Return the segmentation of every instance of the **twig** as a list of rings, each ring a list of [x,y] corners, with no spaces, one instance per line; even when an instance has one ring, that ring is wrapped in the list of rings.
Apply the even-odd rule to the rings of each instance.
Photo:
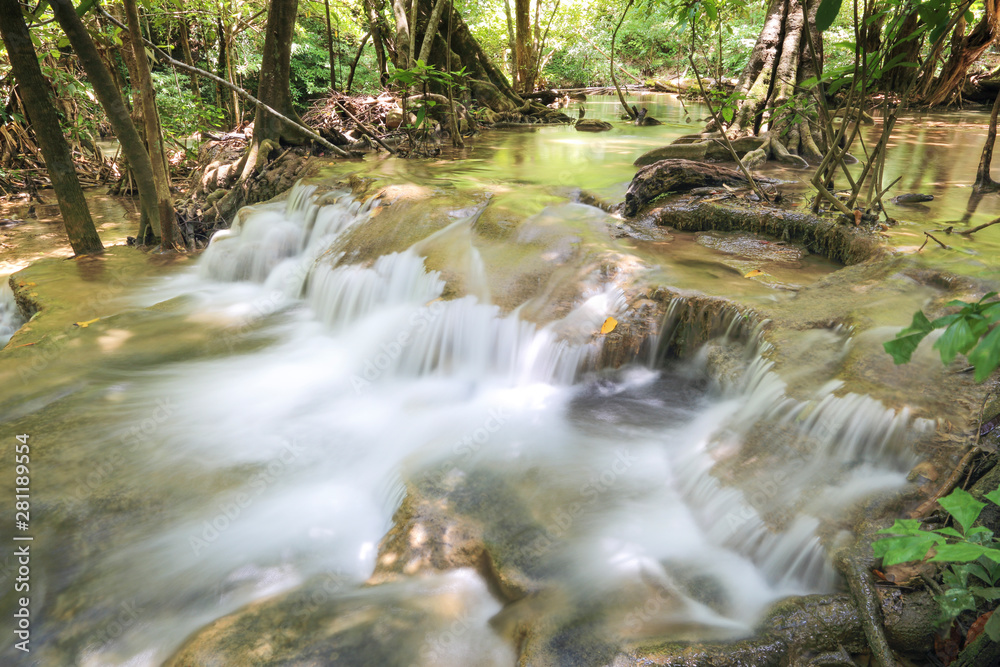
[[[881,200],[885,193],[894,186],[897,182],[901,180],[902,174],[893,181],[885,188],[878,193],[873,201],[869,203],[869,211],[876,205],[881,206]]]
[[[933,240],[937,243],[944,249],[950,249],[950,247],[945,244],[935,237],[929,232],[925,231],[924,233],[929,239]],[[925,243],[926,245],[926,240]]]

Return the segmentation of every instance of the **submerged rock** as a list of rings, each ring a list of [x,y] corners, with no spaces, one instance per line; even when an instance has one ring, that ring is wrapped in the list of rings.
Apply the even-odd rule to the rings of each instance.
[[[601,132],[613,129],[613,124],[597,119],[580,118],[575,124],[575,129],[578,131],[591,132]]]

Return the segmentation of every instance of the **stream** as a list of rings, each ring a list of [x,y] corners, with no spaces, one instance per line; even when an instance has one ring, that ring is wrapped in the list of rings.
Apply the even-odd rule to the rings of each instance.
[[[733,639],[748,636],[770,603],[790,595],[831,592],[842,586],[828,553],[852,539],[849,511],[872,494],[902,490],[937,422],[900,388],[895,396],[872,397],[829,370],[825,357],[804,355],[798,370],[815,388],[791,392],[794,379],[775,370],[770,344],[737,307],[717,311],[709,344],[679,350],[680,313],[695,293],[764,308],[793,304],[800,290],[827,280],[841,267],[821,257],[746,235],[631,232],[599,209],[576,202],[580,190],[620,202],[639,154],[699,128],[700,107],[653,95],[636,99],[665,124],[590,135],[563,126],[489,132],[457,160],[366,160],[365,164],[333,162],[282,200],[245,209],[196,259],[166,262],[116,252],[89,264],[62,261],[55,242],[30,241],[46,229],[44,220],[5,229],[7,273],[49,256],[25,273],[68,319],[42,313],[0,353],[0,453],[13,462],[15,434],[31,434],[31,654],[17,654],[10,631],[0,633],[3,664],[147,666],[164,664],[180,650],[228,664],[514,665],[518,659],[518,629],[540,617],[565,664],[606,664],[628,641]],[[909,252],[945,220],[977,225],[1000,215],[1000,198],[988,196],[966,213],[987,113],[903,118],[886,172],[886,182],[903,174],[902,191],[935,194],[927,205],[891,208],[890,244]],[[604,363],[602,329],[612,317],[624,328],[637,298],[665,285],[677,293],[625,365]],[[954,250],[913,256],[915,264],[978,276],[997,270],[1000,226],[969,239],[950,237]],[[882,305],[872,330],[890,337],[929,296],[915,284]],[[809,332],[815,350],[877,349],[882,339],[832,327]],[[0,288],[0,346],[23,324],[6,280]],[[11,549],[0,562],[5,619],[17,608]],[[588,100],[587,117],[616,119],[614,100]],[[280,595],[315,594],[292,616],[280,612]],[[362,197],[342,185],[348,173],[378,184]],[[532,615],[514,617],[515,601],[541,599]],[[6,508],[15,491],[8,463],[0,487]],[[795,183],[803,174],[775,167],[767,173]],[[129,218],[104,231],[120,240]]]

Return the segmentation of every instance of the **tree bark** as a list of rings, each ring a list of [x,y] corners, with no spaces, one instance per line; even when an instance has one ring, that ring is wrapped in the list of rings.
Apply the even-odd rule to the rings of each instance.
[[[335,91],[337,87],[336,79],[335,56],[333,45],[333,36],[329,0],[324,0],[326,20],[327,40],[328,52],[329,58],[331,89]]]
[[[140,226],[137,237],[141,243],[152,242],[155,237],[161,236],[161,222],[156,188],[151,161],[117,86],[106,68],[88,31],[77,14],[70,0],[49,0],[57,20],[68,38],[84,69],[98,99],[107,115],[112,128],[135,178],[139,196],[141,212]]]
[[[289,84],[291,49],[298,4],[298,0],[273,0],[270,5],[265,33],[262,63],[257,97],[264,103],[297,122],[301,122],[293,106]],[[266,139],[294,144],[305,143],[304,135],[276,118],[259,107],[255,115],[254,128],[254,145]]]
[[[349,95],[352,87],[356,69],[362,55],[367,42],[372,33],[369,31],[364,34],[360,42],[355,56],[351,64],[348,77],[345,88],[345,92]]]
[[[992,108],[990,122],[987,136],[981,156],[973,189],[975,193],[992,192],[1000,189],[1000,185],[991,178],[991,163],[997,133],[998,115],[1000,111],[1000,93],[999,91]]]
[[[1000,22],[1000,0],[984,0],[984,16],[968,36],[964,34],[965,24],[964,18],[960,20],[953,34],[950,56],[943,66],[940,74],[924,93],[922,103],[932,106],[950,103],[960,94],[965,82],[968,70],[972,65],[993,42],[997,35]]]
[[[14,0],[0,0],[0,33],[6,46],[12,69],[19,86],[24,104],[44,159],[46,168],[53,185],[70,243],[75,255],[98,254],[104,250],[89,212],[88,206],[75,171],[69,147],[65,139],[49,94],[51,87],[42,74],[34,48],[18,2]]]
[[[372,39],[376,54],[376,59],[378,64],[380,85],[385,86],[388,78],[386,54],[384,48],[384,42],[386,33],[383,29],[382,18],[380,14],[376,12],[373,4],[373,0],[364,0],[364,5],[368,14],[368,17]]]
[[[392,5],[396,24],[395,43],[396,56],[395,61],[397,68],[406,69],[411,67],[409,60],[409,46],[412,36],[407,13],[406,0],[393,0]]]
[[[186,21],[181,19],[179,32],[183,58],[185,63],[194,67],[195,64],[190,45],[189,29]],[[199,107],[201,106],[201,102],[200,81],[198,75],[191,73],[190,77],[191,91]]]
[[[146,133],[146,141],[154,179],[161,234],[161,247],[166,250],[175,249],[175,214],[170,193],[170,185],[166,159],[162,143],[162,136],[152,83],[148,60],[142,38],[138,12],[135,0],[123,0],[130,35],[134,51],[139,80],[133,83],[139,86]]]
[[[532,91],[533,81],[529,81],[532,58],[532,44],[530,10],[530,0],[515,0],[515,53],[516,71],[515,90],[520,93],[527,93]]]

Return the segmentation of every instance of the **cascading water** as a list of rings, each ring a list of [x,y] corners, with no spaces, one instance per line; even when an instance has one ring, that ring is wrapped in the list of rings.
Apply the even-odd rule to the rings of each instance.
[[[329,598],[390,608],[415,604],[430,621],[415,638],[396,636],[398,664],[515,664],[513,648],[489,621],[501,608],[477,573],[467,570],[362,588],[407,485],[440,473],[441,485],[472,495],[502,486],[515,506],[479,507],[486,531],[517,535],[513,562],[541,588],[561,592],[573,608],[599,610],[622,636],[733,637],[748,634],[765,605],[785,595],[830,590],[836,579],[816,530],[834,511],[875,490],[898,487],[908,467],[912,420],[863,397],[826,394],[804,403],[786,397],[784,385],[759,356],[736,385],[725,390],[709,379],[703,358],[660,367],[638,363],[617,371],[596,369],[601,323],[628,308],[622,290],[611,283],[587,288],[567,315],[540,327],[483,300],[482,292],[447,299],[447,279],[424,266],[433,238],[362,264],[348,262],[350,233],[371,217],[374,203],[297,186],[286,202],[243,210],[231,231],[217,234],[195,270],[147,290],[147,303],[179,294],[195,295],[178,308],[185,322],[220,326],[235,352],[165,365],[110,383],[105,392],[119,428],[115,476],[142,487],[155,509],[155,518],[131,524],[114,549],[92,553],[72,582],[75,597],[104,601],[76,624],[62,626],[59,658],[90,665],[159,665],[197,628],[276,592],[333,581]],[[782,461],[754,484],[730,484],[724,465],[739,456],[755,427],[794,432],[769,455]],[[119,614],[122,605],[134,605],[139,620],[96,643],[90,638]],[[449,631],[458,617],[462,622],[461,640],[438,652],[431,638]],[[732,336],[737,320],[726,315],[713,326]],[[480,259],[469,259],[467,269],[477,285]],[[148,429],[143,425],[157,409],[165,415]]]
[[[0,276],[0,349],[10,340],[13,335],[24,323],[23,319],[16,304],[13,293],[10,287],[7,276]]]

